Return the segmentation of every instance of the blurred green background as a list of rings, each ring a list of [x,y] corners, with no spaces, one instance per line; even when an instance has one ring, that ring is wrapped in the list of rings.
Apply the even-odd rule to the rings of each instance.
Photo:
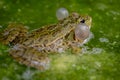
[[[94,36],[94,38],[88,43],[84,46],[83,51],[84,49],[84,54],[82,55],[77,56],[73,54],[69,54],[71,53],[69,51],[64,54],[51,56],[52,61],[51,63],[51,67],[49,70],[45,71],[40,71],[33,68],[30,68],[20,64],[16,62],[13,58],[9,56],[8,50],[9,48],[8,47],[1,44],[0,45],[0,80],[119,80],[120,78],[120,0],[50,0],[0,0],[0,30],[2,30],[11,22],[19,22],[24,24],[30,28],[30,30],[32,30],[40,27],[46,25],[57,23],[56,15],[55,14],[57,9],[63,7],[67,9],[70,13],[74,11],[79,13],[82,14],[87,14],[91,16],[93,20],[91,31],[93,32]]]

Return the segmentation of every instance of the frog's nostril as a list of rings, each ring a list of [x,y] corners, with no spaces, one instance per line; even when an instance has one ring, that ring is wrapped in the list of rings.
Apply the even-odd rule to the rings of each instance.
[[[85,20],[84,19],[79,22],[84,23],[85,23]]]

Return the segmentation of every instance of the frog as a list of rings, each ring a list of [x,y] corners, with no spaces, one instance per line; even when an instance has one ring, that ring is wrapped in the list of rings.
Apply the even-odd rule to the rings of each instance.
[[[85,39],[80,37],[81,33],[79,32],[79,28],[75,28],[85,24],[90,30],[91,27],[92,19],[90,16],[86,15],[80,15],[80,14],[76,12],[72,12],[69,16],[61,20],[60,20],[55,24],[46,25],[37,29],[33,30],[30,32],[28,32],[28,28],[22,24],[18,23],[10,23],[6,29],[2,32],[0,34],[1,34],[0,38],[0,42],[6,45],[10,45],[10,48],[9,53],[14,59],[20,63],[21,63],[28,66],[33,67],[39,70],[45,70],[49,69],[50,63],[51,61],[49,57],[49,54],[56,53],[64,53],[67,49],[71,49],[74,54],[78,53],[81,51],[81,47],[80,49],[81,44],[83,44]]]

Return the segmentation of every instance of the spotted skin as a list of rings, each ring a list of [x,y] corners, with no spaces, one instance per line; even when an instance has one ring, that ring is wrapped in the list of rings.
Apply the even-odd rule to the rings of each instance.
[[[70,16],[62,20],[60,20],[57,24],[47,25],[40,28],[32,31],[33,32],[28,32],[27,28],[23,25],[21,24],[13,23],[9,24],[7,28],[0,34],[3,36],[0,36],[1,37],[0,42],[2,42],[4,44],[11,44],[13,45],[11,49],[9,51],[10,55],[14,58],[19,62],[28,66],[30,66],[36,68],[40,70],[44,70],[48,69],[50,64],[50,60],[48,55],[52,53],[61,53],[68,49],[72,49],[73,53],[79,53],[80,51],[80,44],[84,41],[80,41],[76,40],[75,35],[74,37],[75,33],[74,30],[77,24],[81,23],[85,23],[90,29],[91,25],[91,17],[89,16],[82,16],[77,13],[71,13]]]

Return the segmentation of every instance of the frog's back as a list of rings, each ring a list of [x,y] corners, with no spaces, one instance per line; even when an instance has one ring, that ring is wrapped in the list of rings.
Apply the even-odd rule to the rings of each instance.
[[[41,45],[46,45],[47,46],[53,43],[59,39],[61,39],[62,38],[75,28],[76,23],[72,22],[76,20],[73,20],[71,16],[67,18],[61,21],[60,20],[58,24],[48,25],[36,30],[35,30],[29,34],[26,40],[26,41],[23,42],[23,44],[28,45],[32,45],[36,44]]]

